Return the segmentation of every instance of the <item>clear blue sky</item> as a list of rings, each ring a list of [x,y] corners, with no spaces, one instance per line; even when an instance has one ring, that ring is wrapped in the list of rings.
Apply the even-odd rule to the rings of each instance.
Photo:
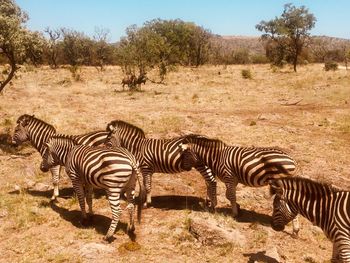
[[[166,19],[174,19],[178,18],[184,21],[191,22],[210,30],[213,34],[231,35],[259,36],[260,32],[255,29],[255,25],[262,20],[269,20],[281,15],[285,3],[292,3],[296,6],[305,5],[317,18],[316,26],[311,33],[315,35],[325,35],[350,39],[350,0],[339,0],[335,1],[325,0],[304,1],[258,0],[163,0],[37,0],[16,0],[17,4],[29,14],[30,19],[27,24],[29,29],[42,31],[48,26],[53,29],[64,27],[81,31],[90,36],[94,34],[95,27],[106,28],[110,30],[110,37],[109,41],[114,42],[119,40],[121,36],[125,36],[125,29],[132,24],[142,26],[144,22],[157,18]]]

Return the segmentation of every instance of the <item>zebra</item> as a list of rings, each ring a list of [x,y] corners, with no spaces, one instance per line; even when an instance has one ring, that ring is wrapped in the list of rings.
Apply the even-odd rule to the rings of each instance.
[[[129,217],[128,232],[134,232],[134,192],[136,185],[136,180],[138,180],[140,189],[137,218],[140,223],[141,217],[141,211],[145,196],[145,192],[143,184],[143,180],[137,160],[127,149],[119,147],[107,147],[101,146],[93,147],[85,145],[79,145],[77,140],[73,136],[57,135],[53,137],[46,143],[42,162],[40,167],[43,172],[48,171],[52,166],[59,165],[65,166],[66,172],[71,180],[79,201],[82,217],[81,223],[85,225],[89,222],[92,216],[92,188],[106,189],[107,198],[110,204],[112,212],[112,221],[104,239],[110,242],[118,223],[121,211],[119,200],[123,190],[126,194],[128,203],[127,208],[129,212]],[[88,208],[89,215],[87,215],[85,208],[85,197]]]
[[[275,195],[273,203],[272,228],[277,231],[284,230],[285,225],[299,214],[305,217],[311,222],[321,228],[325,234],[333,243],[332,262],[350,262],[350,235],[349,231],[350,225],[350,192],[339,189],[331,185],[314,181],[308,178],[296,177],[286,177],[270,181],[270,190],[271,194]]]
[[[269,180],[283,176],[294,175],[299,168],[295,160],[284,151],[277,147],[249,147],[229,146],[222,141],[217,139],[212,139],[205,136],[194,134],[185,136],[183,147],[183,156],[185,165],[191,165],[194,167],[206,165],[210,168],[214,176],[216,176],[226,185],[226,198],[231,202],[232,214],[235,218],[238,214],[238,206],[236,202],[236,187],[238,183],[253,187],[256,187],[268,185]],[[296,236],[299,230],[298,221],[294,220],[294,233]]]
[[[184,163],[182,156],[183,151],[182,146],[184,140],[183,136],[170,139],[160,139],[146,138],[144,131],[137,127],[121,120],[115,120],[107,124],[106,130],[112,133],[113,136],[118,138],[122,147],[126,148],[135,155],[141,166],[141,170],[144,178],[147,195],[146,205],[150,207],[151,203],[152,176],[154,172],[164,173],[176,173],[192,170],[192,162],[188,162]],[[204,178],[207,186],[207,200],[209,208],[212,208],[213,204],[217,204],[216,197],[216,179],[207,165],[198,165],[196,168]]]
[[[53,126],[38,118],[33,115],[24,114],[20,116],[17,120],[17,124],[14,130],[14,133],[12,137],[12,144],[16,146],[22,144],[23,142],[30,141],[33,147],[43,156],[45,143],[49,141],[52,136],[56,135],[56,130]],[[104,143],[109,133],[105,131],[96,131],[81,135],[74,135],[74,137],[77,141],[78,144],[84,144],[92,146],[96,146]],[[52,201],[56,200],[59,195],[59,191],[60,165],[50,168],[52,176],[53,189],[53,193],[51,199]]]

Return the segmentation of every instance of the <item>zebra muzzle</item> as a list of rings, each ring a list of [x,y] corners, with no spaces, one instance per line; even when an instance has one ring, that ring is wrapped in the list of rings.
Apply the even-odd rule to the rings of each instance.
[[[42,163],[40,166],[40,170],[43,172],[48,172],[49,168],[44,166]]]

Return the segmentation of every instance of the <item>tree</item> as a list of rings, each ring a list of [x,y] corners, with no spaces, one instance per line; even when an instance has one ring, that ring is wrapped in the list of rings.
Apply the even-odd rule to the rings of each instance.
[[[40,32],[32,32],[28,31],[24,39],[25,57],[26,60],[27,58],[27,62],[31,62],[33,65],[37,67],[38,65],[43,63],[43,57],[44,47],[47,46],[46,40]]]
[[[4,88],[11,80],[14,77],[15,73],[19,68],[17,65],[18,61],[25,55],[25,48],[26,38],[29,34],[29,31],[25,29],[23,25],[28,19],[28,15],[18,7],[13,0],[1,0],[0,11],[0,55],[5,56],[10,66],[10,69],[4,81],[0,81],[0,93]]]
[[[184,22],[178,19],[174,20],[168,20],[154,19],[145,23],[143,27],[139,28],[134,25],[127,28],[126,33],[128,35],[121,40],[118,50],[118,58],[126,73],[135,73],[135,68],[139,70],[140,75],[144,75],[149,69],[158,68],[160,82],[163,82],[168,71],[174,66],[178,64],[185,65],[193,65],[198,66],[203,64],[208,61],[209,57],[210,40],[211,34],[209,31],[197,26],[193,23]]]
[[[93,48],[94,44],[92,40],[83,33],[70,29],[62,28],[61,30],[62,36],[62,40],[61,44],[65,62],[72,66],[92,65],[93,57]]]
[[[107,43],[108,37],[110,31],[107,29],[103,28],[95,27],[95,32],[93,37],[94,41],[94,56],[93,63],[94,65],[99,67],[102,72],[104,68],[104,67],[107,63],[111,61],[112,51],[109,44]]]
[[[303,6],[298,8],[290,4],[285,4],[283,12],[281,16],[269,21],[262,21],[255,27],[260,31],[266,32],[262,35],[262,39],[271,41],[279,51],[279,56],[282,54],[283,59],[292,64],[295,72],[297,71],[296,66],[297,68],[298,59],[304,48],[308,43],[310,36],[309,31],[314,27],[316,20],[315,16],[308,11],[308,9]]]
[[[44,32],[48,34],[49,38],[48,42],[46,46],[46,51],[48,59],[48,62],[51,68],[55,69],[58,68],[58,64],[59,46],[59,41],[61,37],[61,31],[57,29],[55,30],[53,30],[48,27],[47,27]]]

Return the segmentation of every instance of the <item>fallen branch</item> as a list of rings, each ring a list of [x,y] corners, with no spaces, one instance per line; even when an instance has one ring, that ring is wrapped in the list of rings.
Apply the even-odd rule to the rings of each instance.
[[[301,99],[295,102],[289,103],[280,104],[280,105],[285,106],[292,106],[296,105],[302,101],[304,99]]]

